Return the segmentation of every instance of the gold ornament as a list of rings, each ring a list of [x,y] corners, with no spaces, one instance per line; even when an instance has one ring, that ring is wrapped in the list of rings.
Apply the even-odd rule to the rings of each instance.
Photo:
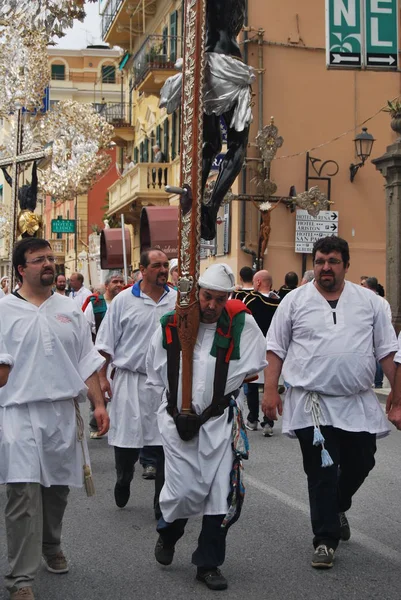
[[[49,166],[39,173],[39,184],[44,193],[61,200],[66,200],[87,192],[94,182],[110,165],[111,159],[105,152],[111,141],[114,128],[89,105],[71,101],[66,101],[58,103],[53,111],[49,113],[40,121],[40,135],[42,145],[51,144],[50,151],[51,161]]]
[[[334,203],[328,200],[327,196],[321,192],[318,186],[312,186],[309,191],[302,192],[292,199],[298,207],[307,211],[310,216],[316,217],[321,210],[328,210],[330,205]]]
[[[18,216],[17,227],[19,235],[27,237],[42,237],[43,221],[41,216],[36,214],[29,210],[22,210]]]
[[[45,88],[49,85],[50,73],[47,52],[47,37],[37,31],[25,31],[22,35],[13,25],[3,29],[0,35],[0,117],[7,118],[10,114],[23,107],[28,110],[41,109]]]

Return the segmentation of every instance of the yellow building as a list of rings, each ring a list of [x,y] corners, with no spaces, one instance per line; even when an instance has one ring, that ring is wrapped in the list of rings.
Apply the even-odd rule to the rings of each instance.
[[[388,115],[380,111],[387,101],[399,96],[399,74],[389,63],[372,62],[366,65],[353,62],[352,56],[345,69],[342,65],[347,44],[335,53],[328,52],[326,38],[328,28],[325,2],[287,0],[247,1],[246,29],[239,35],[244,58],[256,71],[256,82],[253,88],[254,120],[251,130],[246,168],[233,190],[244,199],[234,201],[224,209],[218,231],[218,244],[204,254],[217,253],[216,257],[208,260],[226,260],[237,274],[242,266],[257,263],[272,272],[275,288],[281,286],[286,271],[295,270],[300,276],[303,269],[311,267],[310,254],[296,251],[296,223],[298,211],[291,212],[288,201],[283,200],[271,216],[271,233],[266,254],[260,255],[260,236],[261,214],[251,201],[257,192],[252,181],[260,157],[255,141],[258,131],[269,123],[272,114],[284,143],[271,167],[270,175],[277,186],[276,198],[302,192],[316,184],[325,193],[331,192],[332,209],[339,212],[335,232],[349,241],[351,250],[350,280],[358,281],[360,274],[375,275],[384,283],[385,265],[385,202],[382,177],[368,159],[351,182],[349,165],[361,162],[356,154],[354,138],[366,126],[375,139],[371,158],[382,155],[395,136],[391,129]],[[160,89],[167,77],[174,73],[174,62],[182,53],[182,1],[103,0],[102,5],[103,40],[112,45],[118,45],[126,51],[124,74],[126,100],[132,108],[132,121],[136,127],[126,148],[138,165],[110,189],[110,214],[125,213],[137,232],[140,209],[148,204],[164,204],[174,200],[152,185],[152,144],[158,142],[167,159],[166,167],[168,183],[178,183],[179,127],[180,113],[169,116],[157,108]],[[370,28],[379,48],[387,44],[385,27],[380,20],[389,9],[383,10],[381,4],[366,2],[366,10],[380,9],[359,22],[374,23],[379,29]],[[355,16],[350,5],[342,0],[326,0],[340,23],[351,26]],[[396,57],[400,40],[396,31]],[[400,15],[393,15],[395,24]]]

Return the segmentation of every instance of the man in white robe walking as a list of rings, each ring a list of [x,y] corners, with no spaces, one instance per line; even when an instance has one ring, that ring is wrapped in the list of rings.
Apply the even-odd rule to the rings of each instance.
[[[163,345],[164,334],[161,326],[156,332],[151,343],[147,360],[148,384],[168,390],[158,414],[158,419],[165,455],[165,483],[160,496],[160,505],[162,516],[157,525],[159,537],[155,550],[155,557],[160,564],[167,565],[172,563],[176,542],[183,536],[188,517],[203,515],[202,527],[197,548],[192,557],[193,564],[197,566],[197,579],[213,590],[227,589],[227,581],[218,568],[224,563],[227,528],[221,526],[229,509],[230,473],[233,467],[233,425],[230,400],[239,403],[238,392],[246,376],[262,370],[265,365],[265,338],[248,310],[239,300],[227,300],[235,287],[235,278],[229,266],[224,264],[216,264],[209,267],[199,281],[200,326],[194,351],[193,369],[192,406],[197,415],[201,415],[211,405],[216,387],[215,370],[222,367],[221,362],[216,369],[216,348],[223,343],[219,330],[224,319],[228,319],[228,307],[237,305],[235,319],[239,316],[243,318],[243,325],[239,326],[239,334],[233,343],[238,353],[230,358],[224,390],[223,402],[219,416],[213,416],[204,423],[195,437],[187,442],[181,439],[167,403],[167,396],[171,397],[168,377],[167,352]],[[178,383],[177,410],[181,410],[181,385]],[[229,329],[237,321],[231,320]]]
[[[140,450],[144,446],[153,446],[157,456],[154,503],[155,517],[159,517],[159,495],[164,479],[164,456],[157,424],[156,414],[160,405],[162,391],[146,387],[146,355],[152,335],[158,326],[161,317],[174,308],[177,294],[167,285],[169,265],[167,256],[158,249],[150,249],[142,253],[140,260],[142,279],[133,286],[123,291],[113,300],[99,329],[95,346],[107,360],[100,373],[102,392],[109,394],[110,427],[108,441],[114,448],[117,479],[114,490],[114,496],[117,507],[122,508],[128,503],[130,495],[130,487]],[[107,366],[110,362],[114,371],[111,386],[107,376]]]
[[[0,314],[0,366],[11,359],[15,362],[7,383],[0,391],[0,484],[7,484],[7,502],[5,512],[10,570],[6,577],[6,586],[10,593],[11,600],[33,600],[32,584],[43,554],[47,571],[58,574],[68,572],[68,564],[61,548],[61,536],[62,522],[70,486],[79,487],[83,485],[84,477],[83,464],[88,462],[87,451],[79,422],[78,401],[84,402],[89,391],[96,407],[95,414],[100,430],[106,434],[109,423],[96,371],[102,366],[103,359],[93,348],[89,327],[81,310],[68,299],[52,292],[55,273],[55,258],[49,243],[44,239],[26,238],[16,244],[13,253],[13,265],[16,275],[22,282],[18,290],[2,300]]]
[[[282,369],[284,378],[289,387],[285,398],[282,431],[291,436],[297,436],[301,447],[304,469],[307,476],[314,546],[312,568],[329,568],[333,566],[334,554],[340,540],[347,541],[351,534],[346,512],[351,506],[352,498],[375,464],[376,438],[389,434],[388,423],[372,387],[377,359],[381,365],[392,387],[395,373],[394,355],[398,347],[394,330],[379,297],[359,286],[344,280],[349,267],[349,249],[346,241],[333,235],[316,241],[313,250],[314,280],[291,292],[280,303],[267,334],[267,354],[268,366],[265,370],[265,384],[262,408],[266,416],[275,420],[283,413],[283,404],[277,392],[278,379]]]

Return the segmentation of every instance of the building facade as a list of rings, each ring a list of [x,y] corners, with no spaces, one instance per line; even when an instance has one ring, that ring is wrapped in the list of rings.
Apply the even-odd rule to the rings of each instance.
[[[246,26],[240,37],[244,60],[255,68],[256,82],[253,87],[254,117],[250,135],[247,162],[232,191],[242,197],[222,209],[216,242],[203,249],[204,263],[223,260],[230,263],[236,273],[246,264],[266,268],[272,273],[277,289],[283,282],[284,274],[292,269],[301,276],[303,269],[312,267],[310,253],[295,252],[297,211],[291,211],[290,197],[317,185],[334,203],[326,208],[339,212],[334,231],[349,241],[351,250],[350,280],[358,281],[361,274],[376,275],[384,284],[386,255],[384,179],[368,159],[350,182],[350,165],[361,162],[355,152],[354,139],[366,126],[375,139],[370,159],[380,156],[397,137],[390,127],[389,116],[381,111],[388,101],[400,95],[400,74],[389,67],[362,68],[349,63],[347,68],[327,68],[327,13],[324,2],[285,0],[247,0],[246,5]],[[180,111],[170,116],[158,108],[160,89],[167,77],[175,73],[174,63],[182,54],[182,2],[155,0],[105,0],[102,4],[102,29],[104,42],[122,47],[125,52],[124,91],[134,129],[127,140],[126,152],[132,155],[136,166],[110,189],[109,215],[123,212],[133,224],[137,260],[139,214],[143,206],[177,202],[163,191],[165,180],[176,185],[179,177]],[[271,165],[270,177],[277,186],[274,199],[284,198],[271,215],[267,252],[261,256],[261,213],[252,201],[257,193],[253,180],[261,157],[255,143],[258,131],[270,123],[272,115],[284,141]],[[152,151],[153,141],[160,146],[166,159],[161,186],[151,180],[154,168]],[[338,18],[351,25],[353,3],[346,0],[331,0]],[[379,23],[378,44],[387,44]],[[384,9],[382,4],[375,2],[379,18]],[[348,49],[346,44],[339,50],[340,54]]]

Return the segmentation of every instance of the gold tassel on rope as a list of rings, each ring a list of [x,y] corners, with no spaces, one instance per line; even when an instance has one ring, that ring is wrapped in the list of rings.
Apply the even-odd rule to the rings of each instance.
[[[86,493],[88,497],[95,495],[95,489],[91,470],[90,466],[86,462],[84,438],[84,424],[80,410],[78,402],[75,398],[74,402],[76,414],[77,434],[77,438],[81,445],[84,462],[83,469],[83,481]]]

